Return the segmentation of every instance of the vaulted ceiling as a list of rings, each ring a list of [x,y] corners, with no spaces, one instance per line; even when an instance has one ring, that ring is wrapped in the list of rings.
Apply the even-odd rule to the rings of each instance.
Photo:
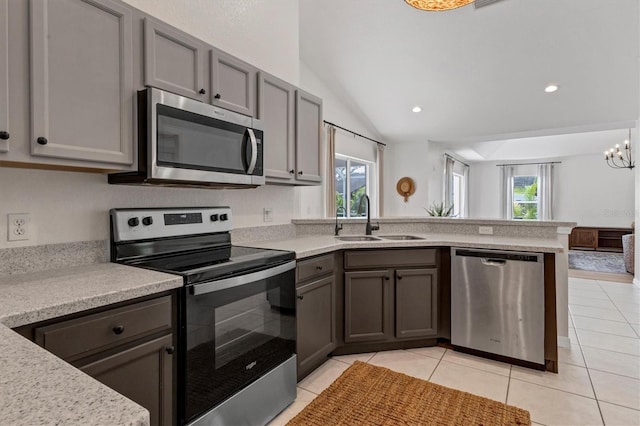
[[[401,0],[300,0],[300,55],[302,60],[352,105],[356,105],[384,139],[390,142],[418,142],[430,140],[447,143],[470,144],[485,141],[628,127],[639,115],[639,0],[504,0],[476,10],[473,5],[445,12],[425,12],[414,9]],[[561,87],[553,94],[544,93],[544,88],[552,82]],[[424,109],[419,114],[410,111],[416,104]]]

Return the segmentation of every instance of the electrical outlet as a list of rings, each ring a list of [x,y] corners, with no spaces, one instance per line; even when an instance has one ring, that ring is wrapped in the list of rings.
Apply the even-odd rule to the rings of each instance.
[[[490,235],[494,234],[493,233],[493,227],[487,226],[479,226],[479,234]]]
[[[30,236],[30,218],[28,213],[22,213],[18,214],[8,214],[8,233],[7,237],[8,241],[14,241],[29,240]]]
[[[264,208],[263,211],[263,221],[266,222],[272,222],[273,220],[273,208]]]

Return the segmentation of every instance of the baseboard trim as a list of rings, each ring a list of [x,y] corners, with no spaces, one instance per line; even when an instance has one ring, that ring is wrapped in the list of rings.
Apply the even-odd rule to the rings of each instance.
[[[571,346],[571,342],[569,337],[565,336],[558,336],[558,347],[566,348],[570,348]]]
[[[638,286],[640,286],[640,279],[636,277],[634,277],[633,280],[633,285]]]

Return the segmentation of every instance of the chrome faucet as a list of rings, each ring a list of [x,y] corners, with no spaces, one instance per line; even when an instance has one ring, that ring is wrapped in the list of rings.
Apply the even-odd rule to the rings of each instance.
[[[371,225],[370,216],[370,201],[369,196],[365,194],[364,197],[366,198],[367,214],[367,220],[365,232],[365,235],[372,235],[372,231],[376,230],[380,230],[379,225]]]
[[[336,217],[335,232],[335,236],[338,236],[341,229],[342,230],[343,229],[343,225],[339,225],[338,222],[338,214],[341,210],[343,213],[343,214],[347,212],[346,211],[344,208],[345,207],[337,207],[336,212]]]

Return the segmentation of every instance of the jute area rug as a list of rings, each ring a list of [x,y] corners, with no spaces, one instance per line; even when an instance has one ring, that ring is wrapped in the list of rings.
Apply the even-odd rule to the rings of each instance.
[[[499,402],[435,384],[386,369],[357,361],[332,384],[317,397],[301,412],[289,422],[286,426],[311,425],[480,425],[531,425],[530,416],[528,411]]]

